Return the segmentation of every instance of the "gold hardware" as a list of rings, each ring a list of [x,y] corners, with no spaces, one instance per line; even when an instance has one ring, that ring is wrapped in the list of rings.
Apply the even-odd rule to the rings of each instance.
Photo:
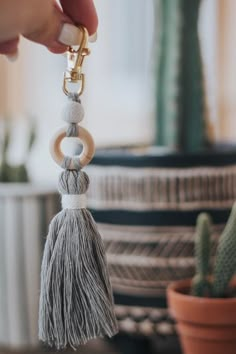
[[[80,96],[83,93],[85,80],[84,75],[82,72],[82,68],[85,56],[87,56],[90,54],[90,50],[87,45],[88,45],[88,34],[87,29],[83,26],[78,26],[81,31],[82,35],[82,39],[78,49],[74,49],[73,47],[69,47],[67,53],[67,69],[65,73],[64,74],[63,86],[63,90],[66,95],[69,95],[70,91],[68,89],[68,82],[71,83],[80,84],[80,86],[76,93]]]

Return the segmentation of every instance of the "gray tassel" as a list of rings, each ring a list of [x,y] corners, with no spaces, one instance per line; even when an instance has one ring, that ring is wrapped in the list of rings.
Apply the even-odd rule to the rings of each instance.
[[[106,336],[110,337],[117,333],[117,324],[113,310],[113,299],[106,261],[105,253],[101,237],[91,214],[83,205],[78,208],[73,201],[70,209],[68,206],[55,216],[50,225],[42,263],[41,278],[41,288],[39,318],[39,338],[49,345],[61,349],[68,347],[75,348],[93,338]],[[72,171],[66,170],[61,173],[59,180],[59,190],[62,196],[76,198],[87,191],[89,184],[89,179],[86,173],[81,171]]]

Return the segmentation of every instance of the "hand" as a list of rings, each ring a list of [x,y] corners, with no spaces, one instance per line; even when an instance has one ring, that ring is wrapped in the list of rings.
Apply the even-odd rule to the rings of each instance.
[[[68,46],[79,44],[80,40],[80,31],[75,25],[81,24],[86,27],[90,35],[96,33],[98,22],[96,11],[92,0],[60,0],[61,7],[57,4],[55,0],[0,0],[0,54],[6,54],[9,58],[17,57],[17,50],[19,39],[21,35],[32,41],[45,45],[48,49],[54,53],[61,53],[65,52]]]

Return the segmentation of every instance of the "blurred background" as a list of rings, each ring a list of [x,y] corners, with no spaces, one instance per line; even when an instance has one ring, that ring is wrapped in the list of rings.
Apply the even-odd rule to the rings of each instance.
[[[56,183],[59,170],[51,159],[48,148],[50,138],[56,128],[62,124],[61,113],[66,100],[61,88],[63,73],[66,67],[66,58],[62,55],[53,55],[43,47],[21,39],[19,59],[14,63],[8,62],[4,57],[0,57],[0,121],[1,153],[3,157],[6,126],[10,126],[11,132],[6,153],[8,162],[13,166],[25,164],[29,178],[31,183],[18,184],[0,183],[0,347],[8,349],[21,350],[28,347],[37,347],[37,310],[41,256],[48,223],[51,218],[60,208],[56,190]],[[83,103],[85,110],[85,119],[83,123],[91,132],[98,148],[138,145],[152,145],[155,133],[156,109],[156,63],[159,31],[158,10],[158,0],[95,0],[99,18],[98,42],[91,44],[91,55],[86,62],[86,88],[83,97]],[[214,142],[236,142],[236,82],[236,33],[235,29],[236,13],[236,0],[203,0],[200,11],[199,24],[199,31],[204,67],[204,79],[207,107],[207,118],[213,130]],[[123,336],[121,345],[111,347],[106,342],[100,352],[121,353],[122,347],[132,348],[132,342]],[[97,345],[92,345],[87,351],[94,354],[99,350]],[[151,351],[160,352],[154,338]],[[140,347],[146,348],[147,343],[144,337],[139,343]],[[129,332],[129,322],[122,332]],[[30,139],[33,135],[34,142],[31,149]],[[163,327],[162,341],[165,336],[165,327]],[[143,331],[149,333],[148,325]]]
[[[129,0],[114,1],[111,5],[107,0],[102,0],[96,3],[100,20],[97,43],[91,45],[92,54],[86,62],[87,84],[83,100],[86,113],[85,124],[91,131],[98,146],[152,143],[154,135],[153,130],[155,122],[155,60],[158,32],[158,24],[155,20],[153,1]],[[62,76],[66,66],[66,57],[53,55],[44,48],[22,39],[20,46],[20,56],[16,63],[9,63],[1,56],[0,61],[1,78],[0,97],[0,113],[2,117],[9,116],[14,120],[14,126],[18,126],[22,132],[28,116],[33,117],[37,124],[37,142],[34,147],[34,151],[27,162],[32,180],[37,181],[51,181],[55,176],[54,170],[55,166],[48,153],[48,142],[52,133],[61,123],[61,111],[66,99],[61,89]],[[226,139],[234,140],[234,110],[236,89],[234,83],[234,33],[232,29],[234,22],[234,1],[204,0],[202,4],[200,20],[200,36],[202,45],[206,79],[207,97],[209,108],[208,117],[214,122],[216,138],[219,142]],[[17,149],[12,146],[13,153],[9,152],[12,161],[16,163],[22,159],[24,146],[20,146],[23,140],[20,134],[16,134],[13,139]],[[42,163],[46,169],[41,169]]]

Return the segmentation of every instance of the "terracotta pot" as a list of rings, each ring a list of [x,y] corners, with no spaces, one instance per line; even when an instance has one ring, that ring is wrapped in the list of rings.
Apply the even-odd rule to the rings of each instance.
[[[182,280],[171,283],[167,290],[168,301],[171,314],[177,322],[177,329],[180,337],[182,348],[185,354],[236,354],[236,298],[217,299],[205,298],[201,298],[188,295],[191,280]],[[231,284],[236,287],[236,278]]]

